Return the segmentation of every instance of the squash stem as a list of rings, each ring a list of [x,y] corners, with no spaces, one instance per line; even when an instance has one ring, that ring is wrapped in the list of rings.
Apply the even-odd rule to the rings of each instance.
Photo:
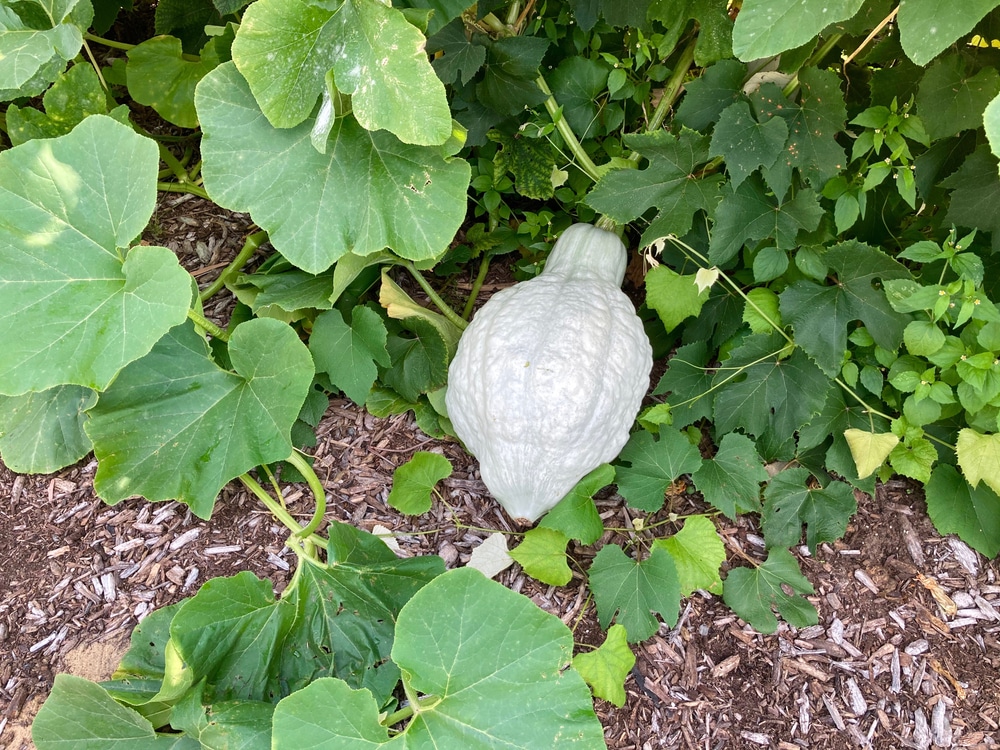
[[[200,197],[206,200],[211,200],[207,192],[204,188],[189,182],[181,183],[157,182],[157,190],[163,192],[188,193],[195,196]]]
[[[565,142],[568,148],[575,158],[580,168],[596,183],[600,178],[602,171],[593,161],[580,142],[567,121],[543,76],[539,75],[535,83],[547,97],[544,104],[557,130]]]
[[[250,259],[258,248],[269,238],[265,231],[259,231],[247,237],[245,244],[233,260],[207,288],[200,293],[200,299],[204,302],[219,292],[235,273],[241,269]]]
[[[468,297],[462,313],[462,318],[467,321],[471,316],[474,306],[486,277],[490,266],[490,256],[487,254],[483,254],[477,275],[473,282],[472,288]]]
[[[409,272],[434,304],[448,320],[462,330],[468,326],[468,322],[456,313],[438,294],[411,261],[401,263]]]
[[[229,338],[229,334],[224,330],[208,319],[204,315],[190,308],[187,312],[187,317],[198,326],[202,328],[215,338],[228,342]]]
[[[693,38],[686,46],[678,59],[673,72],[664,89],[661,97],[647,125],[647,132],[653,132],[658,130],[662,127],[668,113],[681,93],[685,79],[694,60],[697,38]],[[641,157],[636,151],[629,158],[633,161],[638,161]]]
[[[304,477],[314,497],[316,505],[313,516],[309,523],[293,534],[299,538],[308,538],[319,529],[326,512],[326,494],[321,482],[312,467],[298,451],[293,449],[292,454],[285,460],[290,464]]]

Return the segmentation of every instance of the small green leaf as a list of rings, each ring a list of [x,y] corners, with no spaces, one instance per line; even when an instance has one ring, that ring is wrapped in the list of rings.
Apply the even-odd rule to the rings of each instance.
[[[563,110],[563,114],[573,131],[580,140],[600,135],[601,112],[598,107],[598,102],[607,84],[610,67],[602,60],[579,56],[567,56],[547,77],[553,93]]]
[[[802,628],[818,623],[818,614],[813,606],[801,595],[815,593],[812,585],[801,573],[794,557],[786,549],[775,548],[770,550],[767,560],[756,568],[741,567],[730,570],[724,583],[723,598],[726,604],[740,617],[761,633],[773,633],[777,628],[777,619],[771,610],[774,606],[790,625]],[[795,593],[790,595],[784,591],[784,585]]]
[[[626,628],[629,642],[638,642],[650,637],[658,630],[658,623],[652,612],[658,612],[671,628],[676,622],[679,613],[680,587],[677,571],[672,557],[664,548],[654,547],[647,559],[640,562],[629,558],[618,545],[605,545],[595,557],[589,572],[590,584],[596,604],[601,627],[607,628],[613,619]]]
[[[931,474],[931,470],[938,458],[938,454],[932,443],[925,438],[911,438],[893,448],[889,455],[889,464],[896,472],[925,483],[929,481]]]
[[[551,528],[537,527],[526,532],[523,542],[511,551],[511,557],[520,564],[527,574],[546,584],[560,586],[565,586],[572,579],[572,572],[567,564],[566,547],[570,539],[560,531]]]
[[[873,433],[853,428],[844,431],[844,436],[847,442],[858,471],[858,478],[863,479],[869,476],[885,462],[889,455],[899,442],[899,438],[892,433]]]
[[[1000,497],[987,486],[972,488],[951,465],[941,464],[934,468],[925,490],[928,513],[940,534],[955,533],[980,553],[992,560],[1000,551]]]
[[[743,321],[748,324],[752,332],[762,334],[769,334],[776,328],[781,329],[782,321],[779,308],[779,298],[777,294],[765,287],[757,287],[750,290],[747,294],[747,300],[743,313]]]
[[[924,320],[917,320],[909,323],[904,330],[903,335],[904,343],[909,353],[915,356],[929,357],[939,351],[945,345],[946,335],[934,322]]]
[[[791,468],[783,471],[772,478],[765,491],[765,501],[761,519],[764,535],[769,547],[787,547],[797,545],[802,535],[802,524],[806,525],[806,542],[813,555],[819,543],[834,541],[844,536],[850,517],[858,510],[852,487],[843,482],[833,481],[824,488],[814,488],[807,485],[812,474],[805,468]]]
[[[735,519],[739,512],[754,512],[760,510],[760,485],[768,479],[768,474],[752,440],[744,435],[731,431],[723,436],[716,454],[712,459],[703,461],[701,466],[692,476],[692,481],[707,501],[731,519]]]
[[[995,156],[1000,157],[1000,95],[997,95],[989,104],[986,108],[983,115],[986,134],[992,151]]]
[[[441,454],[422,451],[417,451],[410,460],[395,470],[391,491],[388,497],[388,502],[390,506],[408,515],[418,515],[426,512],[431,508],[432,494],[437,483],[451,475],[452,466],[449,460]]]
[[[701,589],[719,595],[722,591],[722,581],[719,574],[720,568],[726,557],[724,544],[711,520],[705,516],[690,516],[684,520],[683,528],[672,536],[654,541],[653,546],[665,549],[673,558],[676,568],[682,596],[688,596],[695,591]]]
[[[501,146],[494,159],[497,174],[502,175],[509,171],[514,177],[516,190],[520,195],[537,200],[546,200],[553,197],[552,172],[556,165],[554,154],[548,142],[543,139],[533,139],[509,135],[496,130],[488,131],[487,137]]]
[[[616,474],[618,489],[622,496],[626,498],[630,506],[654,513],[663,505],[665,494],[671,483],[683,474],[696,472],[702,466],[702,460],[697,448],[677,429],[667,428],[661,430],[659,439],[644,431],[634,433],[618,457]]]
[[[784,251],[774,247],[763,247],[753,259],[753,270],[754,278],[757,283],[765,283],[784,275],[789,266],[788,254]]]
[[[985,435],[968,428],[959,430],[956,447],[958,463],[973,490],[982,481],[996,493],[1000,493],[1000,434]]]
[[[540,520],[539,526],[560,531],[568,537],[577,540],[582,544],[589,545],[597,541],[604,532],[604,525],[592,498],[598,491],[612,483],[615,478],[615,468],[609,464],[602,464],[582,478],[567,495]]]
[[[680,275],[662,264],[650,269],[645,278],[647,304],[656,311],[668,332],[674,329],[686,318],[698,316],[709,295],[709,290],[700,291],[695,282],[695,275]]]
[[[604,644],[592,651],[579,653],[573,659],[573,666],[591,687],[595,696],[606,700],[619,708],[624,705],[626,698],[624,683],[635,664],[635,656],[628,645],[625,628],[618,623],[609,628]]]

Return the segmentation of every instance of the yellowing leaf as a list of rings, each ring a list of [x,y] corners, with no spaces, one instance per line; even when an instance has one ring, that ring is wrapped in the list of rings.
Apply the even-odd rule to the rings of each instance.
[[[857,469],[859,479],[866,478],[882,465],[893,449],[899,442],[899,438],[891,433],[872,433],[852,428],[845,430],[844,435],[849,447]]]
[[[714,267],[712,268],[701,268],[696,272],[694,284],[698,287],[699,294],[710,288],[718,279],[720,272],[718,268]]]
[[[473,549],[467,566],[477,569],[489,578],[493,578],[501,572],[511,566],[514,562],[508,551],[506,536],[499,531],[488,536],[482,543]]]
[[[1000,494],[1000,434],[983,435],[968,427],[959,431],[956,447],[958,462],[969,484],[975,488],[981,480],[994,491]]]
[[[724,545],[712,521],[704,516],[691,516],[686,520],[682,529],[669,538],[656,540],[652,546],[664,548],[674,560],[683,597],[698,589],[703,589],[715,594],[721,594],[723,585],[719,572],[720,567],[726,558]]]
[[[562,586],[568,584],[572,577],[572,573],[567,563],[566,550],[569,538],[559,530],[543,527],[537,527],[527,532],[522,543],[511,552],[511,557],[521,565],[527,574],[546,584]]]
[[[596,650],[577,654],[573,659],[573,668],[578,671],[592,689],[594,695],[620,707],[624,705],[626,698],[624,687],[624,681],[635,664],[636,659],[627,642],[626,629],[618,623],[609,628],[605,642]]]

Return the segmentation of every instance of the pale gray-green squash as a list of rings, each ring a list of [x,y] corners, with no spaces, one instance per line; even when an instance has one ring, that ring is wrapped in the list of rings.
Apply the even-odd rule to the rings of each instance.
[[[620,290],[627,262],[626,248],[614,233],[580,223],[567,229],[556,243],[540,276],[496,293],[479,312],[463,334],[450,367],[446,407],[457,435],[478,459],[483,481],[512,518],[533,522],[559,502],[582,477],[602,463],[614,460],[626,442],[648,386],[653,357],[647,336],[629,298]]]

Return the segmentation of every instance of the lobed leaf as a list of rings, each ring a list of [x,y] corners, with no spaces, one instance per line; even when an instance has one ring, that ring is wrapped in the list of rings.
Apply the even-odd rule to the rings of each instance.
[[[687,596],[700,589],[716,594],[722,592],[722,581],[719,574],[720,568],[726,557],[724,544],[711,520],[704,516],[690,516],[685,519],[683,527],[672,536],[655,540],[653,546],[662,548],[670,554],[675,563],[681,594]]]
[[[573,659],[573,666],[591,687],[595,696],[606,700],[619,708],[624,705],[626,698],[624,683],[636,662],[635,656],[628,645],[625,627],[616,623],[609,628],[604,643],[593,651],[578,653]]]
[[[767,559],[756,568],[741,567],[730,570],[724,583],[723,600],[734,612],[761,633],[773,633],[777,628],[777,619],[772,611],[772,606],[794,627],[806,627],[817,624],[818,614],[813,606],[801,595],[814,593],[812,585],[801,573],[794,557],[786,549],[775,548],[770,550]],[[791,593],[785,592],[786,585]]]
[[[589,571],[590,586],[594,596],[601,627],[607,628],[613,619],[625,627],[629,642],[638,642],[650,637],[658,630],[658,623],[653,611],[660,614],[665,622],[672,627],[677,622],[681,592],[677,570],[672,557],[664,548],[655,546],[651,549],[648,559],[636,561],[626,555],[618,545],[608,544],[603,547],[594,558]]]
[[[441,454],[418,450],[413,457],[395,471],[392,486],[387,501],[390,506],[408,515],[418,515],[426,512],[431,508],[432,494],[437,483],[451,475],[452,466],[449,460]]]

